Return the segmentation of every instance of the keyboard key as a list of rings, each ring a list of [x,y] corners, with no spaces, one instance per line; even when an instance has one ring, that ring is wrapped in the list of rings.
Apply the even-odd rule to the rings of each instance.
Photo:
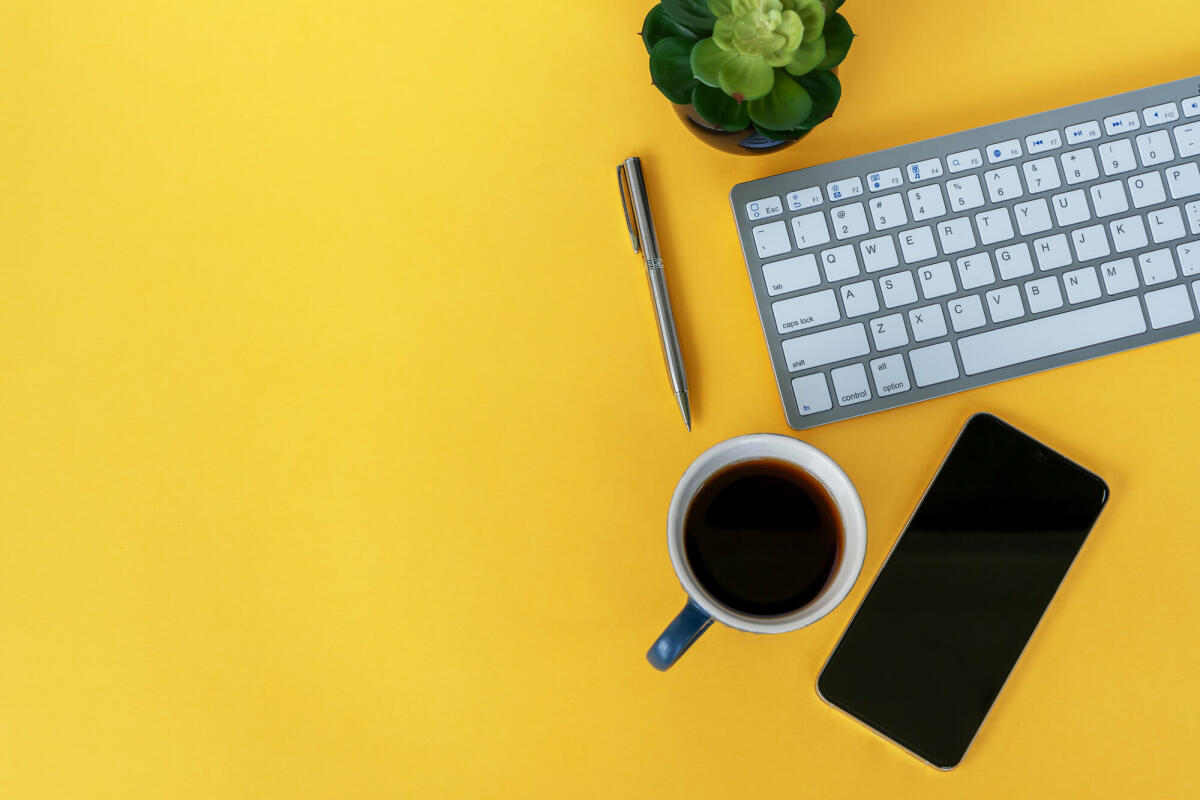
[[[815,257],[811,253],[762,265],[762,269],[769,296],[774,296],[813,287],[820,283],[820,278]]]
[[[759,258],[766,258],[788,252],[791,248],[791,243],[788,237],[786,225],[781,221],[753,227],[752,232]]]
[[[1126,133],[1140,129],[1140,123],[1136,112],[1127,112],[1122,114],[1106,117],[1103,125],[1105,132],[1109,135],[1117,135]]]
[[[1117,180],[1092,186],[1089,191],[1091,196],[1093,206],[1097,217],[1103,217],[1127,211],[1129,207],[1121,180]]]
[[[1152,127],[1158,125],[1176,121],[1179,119],[1179,112],[1178,108],[1174,102],[1169,102],[1150,107],[1143,110],[1143,119],[1147,127]]]
[[[986,149],[986,153],[989,163],[993,164],[1020,157],[1022,153],[1021,143],[1016,139],[1012,139],[989,145]]]
[[[837,321],[841,318],[834,291],[830,288],[822,291],[778,301],[772,304],[772,308],[778,332],[782,334],[806,330]]]
[[[907,165],[907,172],[909,181],[914,183],[933,178],[942,177],[944,173],[940,158],[933,158]]]
[[[873,280],[866,280],[841,287],[840,291],[847,318],[851,318],[879,311],[879,306]]]
[[[966,374],[972,375],[1143,333],[1148,329],[1137,296],[1111,301],[968,336],[959,339],[959,351]]]
[[[860,271],[853,245],[844,245],[830,249],[821,252],[821,258],[827,281],[832,283],[858,276]]]
[[[791,221],[793,234],[800,249],[806,249],[824,244],[830,241],[829,231],[827,226],[825,214],[821,212],[817,212],[795,217]]]
[[[786,200],[790,211],[797,211],[821,205],[823,201],[823,198],[819,187],[811,187],[786,194]]]
[[[1147,286],[1151,286],[1174,280],[1177,276],[1176,267],[1169,249],[1160,249],[1141,254],[1137,257],[1143,284]]]
[[[872,173],[867,176],[868,188],[873,192],[883,191],[901,187],[903,184],[903,176],[900,168],[891,168],[880,172]]]
[[[1044,278],[1028,281],[1024,286],[1029,309],[1031,313],[1039,313],[1058,308],[1063,305],[1063,300],[1057,279],[1052,275]]]
[[[872,397],[868,384],[865,368],[862,364],[853,364],[834,369],[831,373],[835,392],[839,405],[844,406],[850,405],[868,400]]]
[[[908,375],[902,356],[898,354],[872,360],[870,366],[877,393],[880,397],[901,393],[910,390]]]
[[[831,202],[835,202],[843,199],[863,195],[863,188],[861,179],[856,177],[830,182],[825,188]]]
[[[1010,280],[1034,273],[1028,246],[1022,242],[995,250],[997,267],[1003,280]]]
[[[1020,317],[1024,315],[1024,308],[1021,300],[1020,291],[1017,286],[1007,286],[1002,288],[985,292],[985,298],[989,313],[994,323],[999,323]]]
[[[1134,207],[1139,208],[1157,204],[1165,201],[1166,197],[1161,177],[1156,171],[1131,177],[1127,180]]]
[[[789,371],[799,371],[866,355],[870,351],[864,326],[861,322],[848,325],[825,330],[784,340],[782,344],[785,359],[789,366]]]
[[[1066,235],[1061,233],[1041,238],[1035,240],[1033,244],[1039,268],[1043,271],[1055,269],[1068,265],[1072,262],[1071,255]]]
[[[1018,198],[1023,194],[1017,168],[1011,166],[985,172],[985,179],[988,189],[988,193],[992,202],[996,203]]]
[[[986,325],[982,303],[978,295],[969,295],[948,302],[948,308],[952,325],[955,332],[962,332]]]
[[[898,258],[895,243],[891,235],[888,235],[866,240],[859,243],[864,268],[868,273],[880,271],[898,266]]]
[[[1194,235],[1200,234],[1200,201],[1194,201],[1188,203],[1185,207],[1185,215],[1188,221],[1190,233]]]
[[[923,227],[901,232],[899,236],[901,249],[905,263],[909,264],[935,257],[937,252],[932,230],[928,225]]]
[[[1172,199],[1180,199],[1200,193],[1200,168],[1193,161],[1168,168],[1166,173],[1168,185]]]
[[[913,221],[917,222],[942,216],[946,213],[946,208],[940,188],[936,183],[925,187],[908,190],[908,199],[912,214]]]
[[[879,283],[885,307],[894,308],[916,302],[917,298],[914,280],[911,272],[901,272],[879,279]]]
[[[1099,298],[1101,294],[1098,278],[1094,267],[1090,266],[1067,272],[1063,276],[1067,299],[1070,304],[1077,304]]]
[[[1146,246],[1148,242],[1143,221],[1140,216],[1133,216],[1109,223],[1110,233],[1115,250],[1119,253],[1142,248]]]
[[[1136,143],[1139,155],[1144,166],[1151,166],[1170,161],[1174,159],[1174,152],[1171,146],[1169,133],[1163,129],[1155,132],[1140,135],[1136,137]]]
[[[964,217],[941,222],[938,226],[939,237],[943,253],[948,255],[975,247],[976,243],[969,218]]]
[[[1066,139],[1069,144],[1075,144],[1094,140],[1100,138],[1101,132],[1099,124],[1093,120],[1079,124],[1070,126],[1065,131]]]
[[[1057,130],[1053,130],[1040,133],[1032,134],[1025,137],[1025,147],[1028,154],[1034,154],[1056,149],[1062,147],[1062,140]]]
[[[1069,152],[1060,157],[1063,170],[1067,183],[1071,185],[1092,180],[1099,176],[1098,169],[1096,163],[1094,151],[1089,147]]]
[[[1026,162],[1021,166],[1030,192],[1035,194],[1056,189],[1061,186],[1057,165],[1057,161],[1053,156]]]
[[[918,276],[923,294],[926,299],[931,299],[955,293],[957,289],[949,262],[943,261],[918,269]]]
[[[1101,264],[1101,271],[1104,282],[1105,290],[1110,296],[1138,288],[1139,284],[1134,263],[1131,258],[1123,258],[1116,261]]]
[[[853,203],[833,209],[832,216],[835,236],[840,240],[860,236],[869,232],[865,211],[862,203]]]
[[[907,345],[909,341],[902,314],[897,313],[871,320],[869,324],[876,351],[882,352],[897,347]]]
[[[1154,329],[1158,329],[1184,323],[1194,319],[1194,315],[1186,286],[1180,285],[1146,293],[1145,297],[1146,309],[1148,313],[1151,325]]]
[[[1071,240],[1075,250],[1076,260],[1082,262],[1110,255],[1110,249],[1103,225],[1096,225],[1071,231]]]
[[[984,198],[978,176],[974,175],[969,175],[949,181],[945,184],[952,212],[967,210],[984,205]]]
[[[1187,158],[1200,154],[1200,122],[1186,125],[1181,125],[1174,128],[1173,133],[1180,158]]]
[[[957,258],[957,267],[962,287],[966,291],[995,283],[995,276],[989,255],[985,252]]]
[[[1134,170],[1137,166],[1132,145],[1128,139],[1099,144],[1100,159],[1106,176],[1110,176]]]
[[[976,226],[979,231],[979,237],[981,245],[988,245],[1011,239],[1014,235],[1011,218],[1007,209],[1002,207],[975,214],[975,220]]]
[[[1029,202],[1017,204],[1014,208],[1017,218],[1018,229],[1023,237],[1050,230],[1053,226],[1048,206],[1045,199],[1040,198]]]
[[[824,374],[817,373],[793,379],[792,384],[800,414],[805,415],[827,411],[832,408],[832,401]]]
[[[983,163],[982,155],[978,149],[972,149],[950,154],[947,158],[947,165],[950,173],[956,173],[980,167]]]
[[[898,192],[873,199],[869,203],[873,222],[876,229],[881,231],[907,224],[908,220],[902,196]]]
[[[1185,231],[1181,213],[1177,207],[1170,206],[1151,212],[1148,216],[1148,221],[1152,241],[1156,244],[1175,240],[1185,236]]]
[[[1193,242],[1180,245],[1176,247],[1176,254],[1180,270],[1183,275],[1188,276],[1200,274],[1200,242]]]
[[[908,312],[909,322],[912,329],[914,341],[919,342],[941,337],[946,335],[947,329],[941,306],[936,304],[920,308],[913,309]]]
[[[1084,191],[1080,188],[1072,191],[1054,195],[1052,199],[1056,219],[1059,226],[1067,226],[1086,221],[1091,218]]]
[[[910,351],[909,356],[915,382],[919,388],[955,379],[960,376],[953,349],[949,341]]]
[[[783,207],[779,197],[775,196],[750,202],[746,204],[747,217],[752,221],[777,216],[783,214]]]
[[[1185,99],[1182,103],[1183,115],[1188,118],[1200,116],[1200,95]]]

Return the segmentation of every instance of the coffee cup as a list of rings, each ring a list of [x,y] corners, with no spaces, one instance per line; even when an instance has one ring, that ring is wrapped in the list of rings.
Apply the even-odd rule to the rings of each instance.
[[[672,565],[687,596],[686,604],[649,650],[646,659],[659,670],[668,670],[714,621],[752,633],[782,633],[805,627],[827,615],[846,597],[860,573],[866,550],[866,519],[859,496],[849,477],[829,456],[807,443],[779,434],[752,434],[723,441],[703,453],[690,465],[677,484],[668,509],[667,544]]]

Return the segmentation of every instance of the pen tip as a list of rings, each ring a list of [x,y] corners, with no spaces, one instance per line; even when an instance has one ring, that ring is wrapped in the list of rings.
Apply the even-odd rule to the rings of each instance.
[[[687,391],[685,390],[680,392],[676,392],[676,397],[683,419],[686,429],[691,432],[691,416],[689,400]]]

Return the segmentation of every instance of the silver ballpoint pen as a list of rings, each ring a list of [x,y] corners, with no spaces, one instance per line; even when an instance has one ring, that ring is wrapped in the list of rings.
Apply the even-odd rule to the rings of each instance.
[[[691,430],[691,416],[686,375],[655,230],[639,158],[633,156],[617,167],[619,189],[634,253],[641,252],[646,266],[649,285],[655,311],[664,358],[670,382],[687,429]]]

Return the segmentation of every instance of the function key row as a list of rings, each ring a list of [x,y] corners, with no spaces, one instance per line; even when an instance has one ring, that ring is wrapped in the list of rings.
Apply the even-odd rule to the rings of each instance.
[[[1064,142],[1069,145],[1081,144],[1101,138],[1102,133],[1114,136],[1138,130],[1144,125],[1150,127],[1179,121],[1181,115],[1180,106],[1172,101],[1143,109],[1140,116],[1133,111],[1104,118],[1103,125],[1094,120],[1068,126],[1063,137],[1057,129],[1025,136],[1023,145],[1017,138],[988,145],[984,150],[987,162],[993,164],[1062,148]],[[876,192],[888,191],[903,186],[905,174],[910,184],[943,177],[947,171],[952,174],[983,167],[985,158],[978,148],[947,155],[945,170],[940,158],[932,158],[907,165],[903,171],[897,167],[866,175],[866,188],[861,178],[856,176],[827,183],[824,190],[831,203],[863,195],[865,191]],[[822,205],[823,199],[821,187],[813,186],[786,194],[787,208],[793,212]],[[773,217],[783,213],[783,201],[777,196],[747,202],[746,215],[751,221]],[[1182,116],[1186,118],[1200,117],[1200,95],[1182,100]]]

